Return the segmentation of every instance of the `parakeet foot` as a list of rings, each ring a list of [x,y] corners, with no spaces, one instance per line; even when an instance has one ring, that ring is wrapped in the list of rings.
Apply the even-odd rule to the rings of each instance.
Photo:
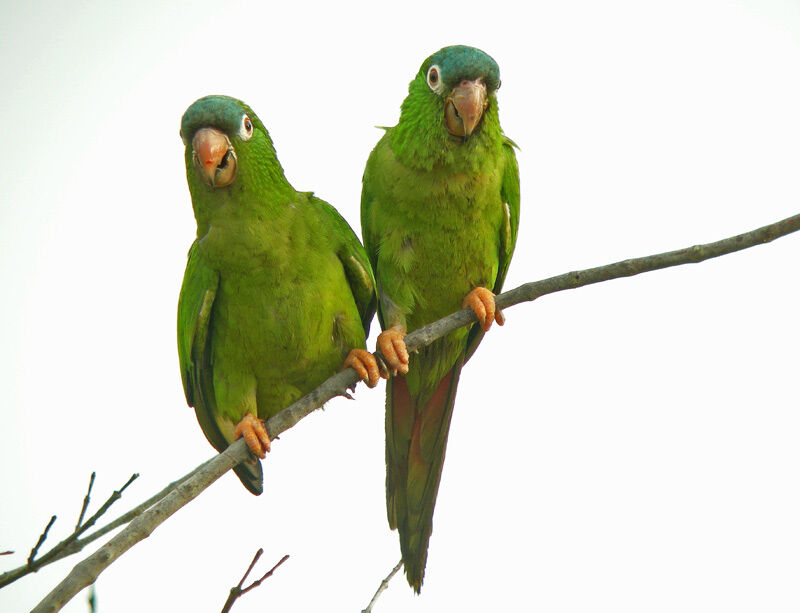
[[[405,331],[398,326],[387,329],[379,334],[377,341],[377,348],[384,358],[393,375],[399,372],[403,374],[407,374],[409,367],[409,355],[404,341]]]
[[[472,309],[476,316],[484,332],[488,331],[495,320],[501,327],[505,322],[505,318],[501,311],[495,307],[495,295],[489,290],[483,287],[477,287],[470,291],[462,302],[462,308],[468,307]]]
[[[234,431],[234,441],[243,437],[248,447],[253,454],[262,459],[266,458],[266,452],[270,452],[270,439],[263,421],[258,419],[249,412],[237,425]]]
[[[344,361],[342,369],[349,367],[353,368],[368,387],[373,388],[377,385],[381,375],[377,361],[373,355],[365,349],[357,348],[353,348]]]

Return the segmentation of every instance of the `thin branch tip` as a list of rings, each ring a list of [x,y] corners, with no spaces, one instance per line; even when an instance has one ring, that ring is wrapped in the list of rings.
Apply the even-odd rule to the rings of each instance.
[[[53,515],[50,519],[44,530],[37,541],[37,542],[32,549],[27,560],[27,566],[31,567],[34,563],[35,558],[40,548],[45,541],[48,535],[49,531],[55,522],[58,516]]]
[[[97,474],[93,472],[90,477],[89,485],[84,498],[76,527],[71,534],[40,557],[36,558],[39,550],[47,537],[49,531],[56,519],[55,515],[51,517],[50,521],[31,552],[25,565],[0,574],[0,589],[22,577],[62,558],[81,550],[87,544],[105,534],[115,527],[122,524],[117,523],[114,527],[114,522],[82,540],[78,538],[95,524],[98,519],[107,512],[113,503],[120,499],[122,492],[140,475],[134,474],[120,489],[113,492],[109,498],[94,515],[84,522],[84,517],[89,505],[90,497]]]
[[[93,471],[91,474],[87,491],[86,495],[85,495],[79,516],[75,526],[75,533],[79,530],[81,526],[87,509],[90,501],[90,497],[93,486],[95,481],[96,475],[96,471]]]
[[[237,599],[246,593],[259,586],[263,581],[271,576],[275,570],[289,558],[288,554],[283,556],[278,562],[259,579],[255,581],[246,588],[242,587],[246,579],[263,553],[263,548],[259,548],[238,584],[230,589],[228,597],[222,608],[221,613],[228,613]]]
[[[388,588],[389,583],[396,573],[399,571],[403,564],[402,558],[381,582],[377,590],[366,608],[362,610],[362,613],[371,613],[374,606],[382,592]]]

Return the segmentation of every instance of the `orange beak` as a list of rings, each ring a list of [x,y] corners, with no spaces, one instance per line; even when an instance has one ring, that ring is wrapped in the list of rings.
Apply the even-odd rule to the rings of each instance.
[[[484,111],[488,104],[488,99],[486,86],[480,78],[474,81],[464,80],[452,90],[445,103],[445,123],[448,130],[456,136],[468,137],[474,130],[480,121]]]

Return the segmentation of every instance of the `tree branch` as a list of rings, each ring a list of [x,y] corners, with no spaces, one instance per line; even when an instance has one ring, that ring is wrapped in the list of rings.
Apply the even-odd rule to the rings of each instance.
[[[44,566],[80,551],[86,546],[117,528],[129,522],[163,498],[179,485],[193,476],[202,466],[202,464],[186,475],[164,487],[161,491],[103,527],[82,538],[72,539],[73,535],[57,544],[43,556],[37,559],[31,564],[27,564],[0,574],[0,589],[26,575],[37,571]],[[0,553],[0,555],[11,555],[12,551]],[[121,493],[129,483],[118,491]]]
[[[58,516],[53,515],[50,519],[44,530],[35,544],[30,553],[27,560],[27,565],[29,566],[33,565],[34,561],[39,549],[46,539],[49,531],[55,522]]]
[[[272,576],[275,570],[289,558],[288,554],[284,555],[278,562],[259,579],[255,581],[246,588],[242,587],[247,577],[263,553],[263,548],[259,548],[245,573],[238,584],[234,587],[230,589],[229,595],[220,613],[229,613],[235,601],[244,594],[261,585],[263,581]]]
[[[95,477],[94,471],[91,476],[87,493],[84,499],[79,518],[74,531],[66,538],[51,548],[48,552],[37,559],[36,556],[39,549],[46,539],[50,529],[56,520],[56,515],[52,516],[48,524],[32,550],[25,565],[0,574],[0,589],[5,586],[30,573],[37,572],[40,568],[79,550],[89,543],[108,531],[110,525],[81,540],[77,538],[92,527],[101,516],[106,513],[113,503],[119,499],[126,488],[137,478],[139,474],[133,474],[129,479],[120,489],[113,492],[109,498],[92,517],[83,523]]]
[[[165,497],[131,522],[126,528],[94,553],[76,565],[67,577],[46,596],[33,611],[39,613],[59,611],[77,592],[94,582],[100,573],[136,543],[150,535],[154,529],[234,466],[250,457],[244,440],[238,440],[221,453],[200,466],[192,477],[184,481]],[[683,264],[696,263],[771,241],[800,229],[800,214],[755,230],[712,243],[665,253],[627,260],[586,270],[571,272],[521,286],[497,296],[496,303],[499,308],[507,308],[548,294],[605,281]],[[358,381],[358,376],[351,367],[331,377],[316,389],[268,420],[266,424],[271,438],[275,438],[335,396],[342,395]],[[476,321],[472,310],[465,308],[409,334],[404,338],[409,351],[418,349],[458,328]]]
[[[381,593],[387,589],[390,581],[403,565],[402,558],[382,581],[374,595],[366,608],[362,610],[362,613],[371,613],[373,607]]]
[[[96,476],[96,472],[93,471],[90,477],[90,480],[86,495],[85,495],[79,517],[76,523],[75,530],[76,534],[80,529],[86,512],[90,501],[90,497],[91,493],[95,480]]]

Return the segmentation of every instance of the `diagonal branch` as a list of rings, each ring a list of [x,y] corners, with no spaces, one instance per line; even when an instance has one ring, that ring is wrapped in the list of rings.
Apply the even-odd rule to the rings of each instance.
[[[239,440],[200,467],[193,477],[183,482],[164,498],[134,520],[122,531],[94,553],[76,565],[67,577],[46,596],[35,609],[33,613],[54,612],[60,610],[75,594],[95,581],[101,572],[136,543],[150,535],[154,529],[234,466],[248,458],[249,452],[244,440]],[[632,259],[594,268],[571,272],[521,286],[497,296],[496,303],[500,308],[507,308],[552,293],[683,264],[696,263],[761,244],[800,230],[800,214],[749,232],[715,242],[655,255]],[[331,377],[316,389],[268,420],[266,425],[271,437],[276,437],[337,395],[342,395],[359,380],[351,367]],[[471,309],[463,309],[406,335],[405,341],[410,352],[423,347],[454,330],[476,321]]]

